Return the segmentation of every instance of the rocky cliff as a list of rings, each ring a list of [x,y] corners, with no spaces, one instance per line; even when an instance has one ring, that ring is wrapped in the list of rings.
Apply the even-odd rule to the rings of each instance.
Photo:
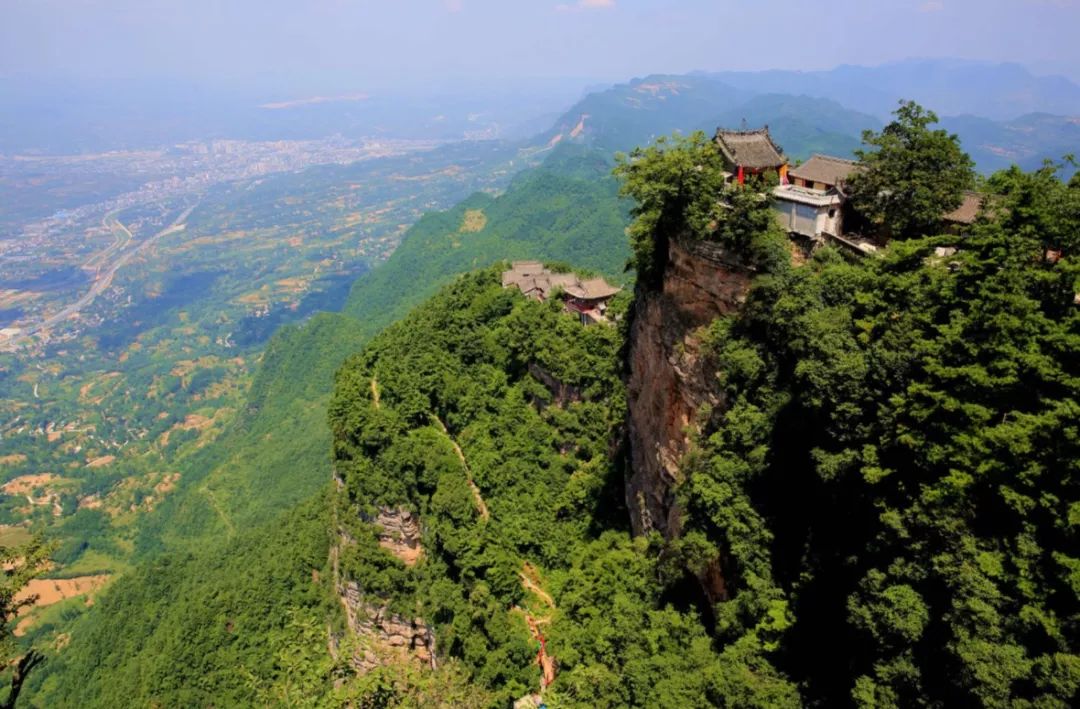
[[[636,534],[656,530],[669,539],[680,534],[680,512],[674,500],[674,488],[681,479],[680,460],[691,450],[694,433],[707,423],[702,418],[725,407],[713,368],[701,352],[702,331],[717,317],[739,310],[747,294],[755,271],[735,254],[713,244],[670,240],[663,255],[664,271],[656,286],[638,285],[628,348],[628,438],[631,462],[625,494]],[[724,598],[723,579],[718,567],[702,580],[710,598]]]
[[[345,530],[339,530],[339,546],[332,550],[336,590],[344,609],[351,636],[356,642],[350,662],[360,675],[389,662],[414,660],[434,668],[436,664],[434,632],[423,619],[406,617],[390,611],[385,601],[366,593],[357,582],[344,577],[337,562],[340,549],[354,542]],[[361,517],[364,521],[375,525],[380,545],[396,556],[407,566],[413,566],[423,554],[419,521],[408,509],[394,507],[380,507],[374,518]],[[332,653],[337,654],[338,640],[331,638]]]

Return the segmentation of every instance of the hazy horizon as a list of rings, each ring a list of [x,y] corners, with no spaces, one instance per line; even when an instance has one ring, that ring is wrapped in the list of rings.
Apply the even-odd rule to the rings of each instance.
[[[0,6],[0,79],[68,83],[155,81],[203,87],[242,87],[293,94],[388,88],[453,92],[457,87],[501,86],[516,81],[557,86],[622,81],[647,74],[701,71],[820,70],[846,64],[872,66],[916,58],[1018,63],[1039,75],[1058,75],[1080,81],[1080,46],[1071,40],[1080,21],[1078,0],[893,0],[878,3],[838,0],[826,6],[788,0],[760,3],[689,0],[676,6],[651,0],[542,0],[510,4],[487,0],[417,0],[389,5],[343,0],[319,0],[299,6],[279,0],[252,2],[89,0],[75,4],[54,0],[9,0]]]

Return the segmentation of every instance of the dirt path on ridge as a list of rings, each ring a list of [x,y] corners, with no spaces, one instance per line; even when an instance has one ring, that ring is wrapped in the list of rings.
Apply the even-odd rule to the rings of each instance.
[[[467,483],[471,490],[473,495],[475,504],[482,519],[487,520],[491,517],[487,505],[483,499],[480,491],[473,480],[471,472],[463,452],[458,444],[449,433],[448,429],[438,416],[432,415],[431,417],[453,447],[464,469],[467,479]]]

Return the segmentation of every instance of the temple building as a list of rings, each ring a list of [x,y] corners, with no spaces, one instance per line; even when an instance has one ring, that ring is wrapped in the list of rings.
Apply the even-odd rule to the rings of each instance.
[[[542,263],[535,261],[514,261],[511,269],[502,273],[502,284],[504,288],[517,287],[525,296],[542,302],[549,299],[558,292],[563,292],[565,310],[578,316],[583,325],[587,325],[607,321],[606,313],[608,301],[622,289],[611,285],[602,278],[583,279],[573,273],[555,273],[544,267]]]
[[[724,160],[726,171],[741,185],[752,175],[776,174],[781,184],[787,183],[787,160],[779,146],[772,141],[767,125],[761,129],[736,131],[718,129],[714,140]]]
[[[951,232],[960,235],[966,234],[974,223],[983,207],[984,196],[977,192],[968,190],[964,192],[961,203],[956,209],[942,216],[945,228]]]
[[[826,155],[814,155],[804,163],[790,170],[788,184],[781,184],[773,190],[775,209],[785,229],[790,233],[812,238],[828,235],[836,237],[843,236],[843,220],[844,204],[847,198],[846,182],[858,168],[857,162]]]
[[[777,175],[779,184],[772,189],[774,211],[783,227],[790,235],[817,242],[831,241],[860,253],[872,253],[880,246],[884,237],[875,234],[859,235],[856,221],[850,218],[850,179],[863,168],[855,161],[817,153],[799,166],[789,168],[787,160],[766,127],[756,130],[717,130],[714,141],[722,158],[727,179],[744,185],[751,176]],[[942,229],[961,236],[966,234],[984,206],[985,196],[968,191],[956,209],[942,216]],[[845,212],[848,217],[849,234],[845,232]],[[854,233],[849,233],[854,223]]]

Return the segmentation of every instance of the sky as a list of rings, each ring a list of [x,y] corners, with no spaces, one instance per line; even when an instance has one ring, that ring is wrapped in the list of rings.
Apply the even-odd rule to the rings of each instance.
[[[0,78],[81,80],[146,79],[227,85],[231,82],[282,83],[300,90],[359,90],[371,87],[453,85],[457,83],[569,77],[612,82],[653,73],[699,70],[825,69],[842,63],[872,65],[918,56],[1020,62],[1041,73],[1058,73],[1080,81],[1080,0],[485,0],[0,0]]]

